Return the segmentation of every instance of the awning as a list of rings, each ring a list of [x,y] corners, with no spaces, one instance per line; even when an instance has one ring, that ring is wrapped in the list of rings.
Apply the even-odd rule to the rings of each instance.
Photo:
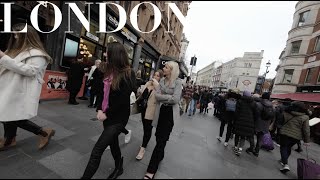
[[[273,94],[272,93],[271,98],[276,99],[282,99],[289,98],[295,101],[313,102],[320,103],[320,93],[292,93],[288,94]]]

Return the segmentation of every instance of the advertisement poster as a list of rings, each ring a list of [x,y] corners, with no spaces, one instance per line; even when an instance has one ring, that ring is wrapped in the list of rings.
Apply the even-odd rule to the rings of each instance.
[[[67,75],[65,72],[61,72],[51,71],[47,70],[45,74],[44,79],[45,83],[43,83],[42,90],[40,98],[41,100],[58,99],[62,99],[67,98],[69,97],[69,93],[66,88],[67,80]],[[83,94],[85,82],[83,84],[78,95],[78,96],[82,96]]]

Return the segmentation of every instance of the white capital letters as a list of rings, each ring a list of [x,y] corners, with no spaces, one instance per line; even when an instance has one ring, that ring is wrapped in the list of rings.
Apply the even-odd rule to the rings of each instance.
[[[45,5],[41,3],[35,6],[31,13],[30,17],[31,23],[36,30],[42,33],[50,33],[54,31],[59,28],[60,25],[62,21],[62,14],[59,8],[54,4],[50,2],[45,2],[52,5],[54,9],[55,19],[54,26],[52,30],[48,32],[44,32],[40,30],[38,23],[38,10],[41,5],[43,5],[45,8]]]
[[[158,28],[161,23],[161,13],[157,6],[149,2],[144,2],[137,4],[132,10],[130,16],[130,20],[133,27],[138,31],[142,33],[149,33],[154,31]],[[139,6],[144,3],[146,3],[151,4],[154,10],[154,19],[155,19],[153,28],[152,30],[148,32],[144,32],[139,29],[138,24],[137,18]]]
[[[4,31],[1,31],[1,33],[9,33],[13,32],[11,30],[11,4],[15,4],[13,3],[2,3],[0,4],[4,4]],[[23,29],[23,30],[17,32],[26,33],[27,31],[27,22],[25,26]]]
[[[77,3],[71,3],[68,2],[64,3],[69,5],[68,10],[68,31],[71,32],[70,29],[70,7],[71,9],[80,21],[82,25],[83,25],[86,30],[86,31],[90,32],[90,4],[94,4],[92,3],[86,3],[84,4],[88,4],[88,19],[86,19],[84,15],[76,4]]]
[[[125,26],[127,17],[126,16],[126,12],[123,7],[119,5],[114,3],[107,2],[105,3],[98,3],[99,5],[99,32],[96,33],[111,33],[116,32],[120,30]],[[118,8],[119,12],[119,19],[118,26],[115,30],[111,31],[106,31],[106,6],[107,4],[111,4],[116,6]]]
[[[177,16],[178,20],[180,21],[183,26],[185,26],[186,22],[186,17],[184,17],[184,16],[175,3],[165,3],[168,4],[168,32],[170,32],[170,9],[171,9],[173,13]]]

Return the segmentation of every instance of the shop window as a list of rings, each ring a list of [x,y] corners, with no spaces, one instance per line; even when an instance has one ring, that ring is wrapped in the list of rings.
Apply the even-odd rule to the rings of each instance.
[[[286,69],[284,72],[283,84],[284,83],[291,83],[294,70],[295,69]]]
[[[292,42],[291,54],[298,54],[300,49],[301,43],[302,41],[301,40],[299,41]]]
[[[130,43],[125,43],[124,46],[128,54],[129,62],[131,64],[132,64],[134,55],[134,47],[129,44]]]
[[[299,21],[297,27],[302,26],[306,24],[306,20],[308,19],[309,13],[310,11],[309,10],[304,12],[303,12],[299,14]]]
[[[307,75],[305,81],[305,83],[311,83],[313,75],[316,73],[317,68],[313,67],[315,68],[309,68],[307,71]]]
[[[320,41],[319,40],[320,36],[319,35],[316,39],[315,47],[314,48],[314,52],[319,52],[320,50]]]

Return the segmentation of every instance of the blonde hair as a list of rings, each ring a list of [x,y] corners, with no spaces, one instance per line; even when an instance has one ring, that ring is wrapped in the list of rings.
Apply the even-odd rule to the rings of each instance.
[[[171,70],[170,83],[171,85],[179,76],[180,72],[178,63],[173,61],[170,61],[165,64],[169,66]]]
[[[14,58],[19,54],[22,52],[27,51],[32,49],[36,49],[39,50],[45,55],[48,62],[51,63],[52,61],[51,57],[48,55],[43,45],[37,32],[32,26],[28,25],[27,26],[27,33],[15,33],[17,34],[12,33],[10,39],[8,43],[8,47],[6,51],[6,54],[12,58]],[[12,26],[13,31],[21,31],[25,26],[25,24],[21,23],[17,24],[16,24]],[[18,38],[17,39],[13,36],[18,36]]]

